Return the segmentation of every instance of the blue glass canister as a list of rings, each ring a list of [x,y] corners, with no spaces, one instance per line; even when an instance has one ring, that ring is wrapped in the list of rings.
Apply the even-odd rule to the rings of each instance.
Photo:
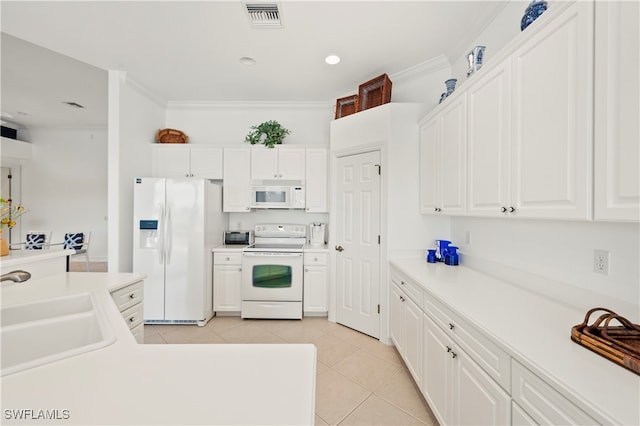
[[[447,248],[447,253],[445,259],[445,264],[448,265],[454,266],[459,264],[459,257],[457,251],[458,247],[449,245]]]
[[[522,31],[526,28],[532,23],[543,13],[547,10],[547,2],[543,0],[532,0],[525,11],[521,21],[521,29]]]
[[[437,247],[436,256],[437,261],[439,261],[444,262],[446,255],[447,251],[447,247],[451,244],[451,241],[445,240],[436,240]]]
[[[436,249],[429,249],[427,250],[426,261],[429,263],[436,263]]]

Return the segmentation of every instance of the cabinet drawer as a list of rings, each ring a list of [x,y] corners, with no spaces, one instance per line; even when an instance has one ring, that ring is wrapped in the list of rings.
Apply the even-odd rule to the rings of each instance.
[[[111,293],[111,295],[116,305],[121,312],[136,304],[142,302],[143,298],[143,281],[126,286]]]
[[[242,261],[242,253],[214,253],[214,265],[232,264],[241,265]]]
[[[143,305],[144,304],[140,303],[122,312],[122,315],[125,321],[129,328],[129,329],[133,329],[137,327],[142,325],[143,319]]]
[[[423,291],[421,287],[404,276],[396,271],[392,271],[392,281],[409,297],[420,307],[424,306],[423,305]]]
[[[321,265],[327,265],[328,254],[324,253],[312,252],[308,253],[304,252],[304,266]]]
[[[539,424],[587,425],[599,424],[560,393],[514,359],[512,363],[512,398],[525,412]]]

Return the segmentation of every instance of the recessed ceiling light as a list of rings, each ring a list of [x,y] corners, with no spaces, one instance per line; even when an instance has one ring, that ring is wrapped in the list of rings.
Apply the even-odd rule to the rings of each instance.
[[[340,62],[340,58],[336,55],[330,55],[325,58],[325,62],[328,64],[333,65],[337,64]]]
[[[241,57],[239,61],[244,65],[248,66],[252,66],[256,64],[256,60],[250,57]]]

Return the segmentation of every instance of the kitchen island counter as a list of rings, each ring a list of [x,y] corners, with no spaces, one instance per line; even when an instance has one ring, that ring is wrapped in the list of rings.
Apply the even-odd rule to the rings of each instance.
[[[2,305],[7,306],[71,294],[91,292],[101,305],[116,336],[116,342],[103,348],[6,376],[1,378],[3,424],[195,424],[313,424],[314,414],[316,350],[311,344],[262,345],[226,345],[204,344],[176,345],[138,345],[108,293],[141,280],[145,277],[137,274],[95,273],[67,273],[18,284],[2,284]]]

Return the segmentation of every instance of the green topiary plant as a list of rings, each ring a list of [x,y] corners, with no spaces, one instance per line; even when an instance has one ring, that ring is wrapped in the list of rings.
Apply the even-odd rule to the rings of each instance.
[[[255,144],[262,143],[268,148],[272,148],[277,144],[281,144],[286,135],[287,135],[291,132],[287,129],[282,127],[280,123],[274,120],[270,120],[255,126],[251,126],[251,130],[245,138],[245,142],[248,142],[253,145]]]

